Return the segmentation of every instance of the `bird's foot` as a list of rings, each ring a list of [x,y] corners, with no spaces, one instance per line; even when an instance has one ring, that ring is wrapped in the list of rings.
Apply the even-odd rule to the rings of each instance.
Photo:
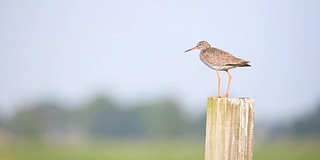
[[[208,98],[214,98],[212,99],[221,98],[228,98],[229,95],[225,94],[227,95],[221,96],[217,95],[219,96],[211,96]]]
[[[227,94],[221,97],[222,98],[228,98],[229,95]]]
[[[223,98],[219,95],[217,96],[211,96],[208,98],[213,98],[214,99],[219,98]]]

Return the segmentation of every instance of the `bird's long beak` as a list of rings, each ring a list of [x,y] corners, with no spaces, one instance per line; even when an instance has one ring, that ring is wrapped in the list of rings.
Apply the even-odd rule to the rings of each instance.
[[[197,46],[194,47],[185,51],[186,52],[188,52],[192,50],[197,49]]]

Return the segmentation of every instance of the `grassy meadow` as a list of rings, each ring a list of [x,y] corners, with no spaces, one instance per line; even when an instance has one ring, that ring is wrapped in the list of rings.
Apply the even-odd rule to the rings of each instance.
[[[26,142],[0,146],[0,160],[81,160],[159,160],[200,160],[204,159],[204,143],[191,141],[175,141],[163,142],[159,141],[155,142],[133,141],[123,141],[119,142],[111,141],[101,141],[99,142],[83,143],[63,145],[62,144],[50,145],[42,143],[34,143]],[[320,141],[316,141],[274,141],[267,143],[259,143],[254,145],[254,160],[320,160]]]

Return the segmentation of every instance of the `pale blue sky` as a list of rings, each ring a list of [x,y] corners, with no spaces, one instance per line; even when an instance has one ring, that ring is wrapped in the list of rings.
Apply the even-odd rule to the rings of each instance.
[[[316,0],[299,1],[297,0],[275,1],[266,0],[226,1],[82,1],[0,1],[0,113],[10,114],[18,104],[51,96],[69,103],[81,103],[98,92],[107,92],[119,101],[123,99],[127,103],[140,101],[146,98],[155,98],[159,96],[174,96],[189,113],[202,113],[206,108],[206,98],[217,93],[217,80],[215,72],[204,65],[199,59],[199,51],[184,53],[186,49],[193,47],[199,40],[207,40],[213,46],[227,51],[238,57],[251,61],[252,68],[238,68],[229,71],[233,76],[229,97],[250,97],[256,100],[256,120],[281,120],[312,109],[316,103],[320,101],[320,32],[320,1]],[[221,72],[223,94],[225,92],[227,81],[227,73]]]

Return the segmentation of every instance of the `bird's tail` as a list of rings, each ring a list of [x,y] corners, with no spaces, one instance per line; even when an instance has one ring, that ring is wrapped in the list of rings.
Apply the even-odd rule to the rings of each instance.
[[[249,61],[247,61],[243,60],[239,67],[251,67],[251,65],[249,63],[248,65]]]
[[[249,63],[249,61],[244,61],[243,59],[240,63],[232,64],[227,64],[231,66],[242,67],[251,67],[251,65],[247,63]]]
[[[251,67],[251,65],[249,64],[244,64],[242,65],[238,66],[240,67]]]

